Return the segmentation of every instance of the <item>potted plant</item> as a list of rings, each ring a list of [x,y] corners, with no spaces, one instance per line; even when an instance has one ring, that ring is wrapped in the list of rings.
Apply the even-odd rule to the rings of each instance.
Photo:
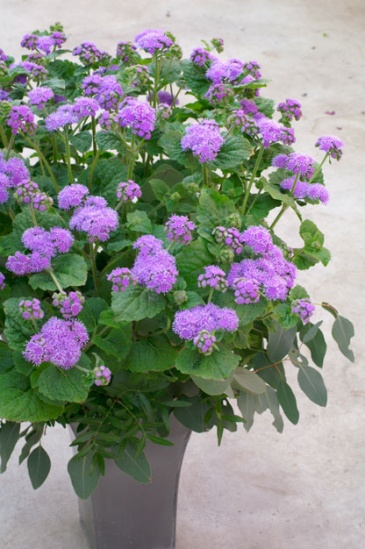
[[[301,106],[297,100],[286,99],[277,106],[266,96],[258,62],[219,58],[224,46],[220,38],[202,44],[185,60],[172,34],[158,30],[143,30],[132,42],[119,42],[115,54],[109,55],[88,41],[70,51],[63,48],[67,37],[59,23],[44,32],[35,31],[22,39],[27,54],[18,63],[0,49],[0,222],[0,418],[0,458],[3,472],[18,440],[24,441],[19,462],[27,461],[32,487],[40,487],[50,471],[50,461],[41,441],[47,427],[73,425],[75,454],[68,467],[77,496],[88,500],[111,465],[143,484],[156,483],[155,468],[162,469],[157,477],[172,484],[167,541],[155,541],[173,547],[178,472],[190,431],[203,432],[215,427],[219,444],[225,430],[250,429],[256,413],[271,412],[275,429],[283,431],[283,416],[296,425],[300,417],[295,396],[286,377],[286,369],[296,369],[301,390],[317,405],[326,406],[327,395],[321,371],[327,349],[316,307],[333,316],[332,335],[342,353],[351,361],[352,324],[327,303],[314,304],[300,281],[300,271],[330,262],[330,252],[324,247],[324,235],[310,218],[314,207],[329,202],[322,166],[341,159],[343,144],[337,137],[325,135],[314,139],[316,158],[294,150],[294,126],[301,116]],[[274,231],[289,209],[296,213],[302,246],[293,248],[290,235],[285,243]],[[163,462],[163,454],[176,461],[171,479]]]

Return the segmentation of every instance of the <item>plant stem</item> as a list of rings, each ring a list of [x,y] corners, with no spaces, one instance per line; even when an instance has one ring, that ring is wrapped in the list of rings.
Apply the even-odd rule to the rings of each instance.
[[[70,183],[74,182],[71,165],[71,159],[70,148],[69,143],[67,130],[65,130],[64,135],[65,146],[66,158],[68,173]]]
[[[24,136],[26,140],[37,153],[39,157],[43,162],[46,168],[53,183],[56,192],[59,193],[59,187],[56,179],[48,162],[41,151],[37,144],[35,143],[30,139],[26,136]]]
[[[93,243],[90,243],[90,259],[92,268],[92,272],[95,290],[97,290],[99,284],[96,266],[96,246],[94,247]]]
[[[97,154],[97,150],[96,137],[96,122],[94,117],[93,116],[91,120],[92,130],[92,138],[93,150],[94,158]]]
[[[50,268],[48,269],[46,269],[46,271],[51,277],[56,286],[60,293],[64,294],[64,292],[59,282],[52,269]]]
[[[209,186],[209,171],[207,166],[204,162],[202,165],[203,173],[203,179],[204,185]]]
[[[34,210],[33,205],[34,204],[30,203],[30,211],[31,217],[35,227],[39,226],[38,225]]]
[[[0,136],[3,143],[3,146],[5,149],[8,148],[8,142],[4,128],[1,124],[0,127]]]
[[[245,215],[246,209],[252,186],[261,162],[264,151],[264,147],[262,145],[259,151],[255,164],[249,183],[246,190],[241,210],[242,215]]]
[[[329,155],[329,153],[326,153],[323,159],[320,164],[319,164],[314,172],[312,177],[310,178],[309,183],[311,183],[315,178],[320,171],[322,167],[327,159]]]
[[[15,136],[16,135],[12,134],[8,143],[7,150],[5,157],[5,160],[8,160],[10,155],[11,150],[15,140]]]

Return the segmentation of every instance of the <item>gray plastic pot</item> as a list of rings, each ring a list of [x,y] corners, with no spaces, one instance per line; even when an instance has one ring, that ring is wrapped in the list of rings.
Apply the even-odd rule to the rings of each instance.
[[[151,485],[139,483],[120,470],[111,459],[106,464],[106,474],[100,478],[97,489],[88,500],[79,500],[80,520],[91,549],[175,549],[175,542],[178,487],[181,468],[185,451],[191,432],[172,416],[169,440],[174,443],[174,446],[163,446],[148,442],[146,449],[146,455],[151,465],[152,477]]]

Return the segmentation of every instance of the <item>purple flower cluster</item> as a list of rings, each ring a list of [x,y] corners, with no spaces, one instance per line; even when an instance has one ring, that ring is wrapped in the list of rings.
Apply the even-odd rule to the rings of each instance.
[[[26,167],[23,160],[19,158],[13,157],[6,161],[3,155],[0,150],[0,173],[3,177],[2,178],[2,185],[5,187],[16,187],[20,183],[29,181],[30,175],[29,171]]]
[[[314,172],[314,162],[313,158],[308,155],[293,152],[288,155],[282,154],[275,156],[272,161],[272,166],[292,171],[294,174],[298,175],[302,178],[309,179],[313,176]]]
[[[324,185],[319,183],[309,183],[304,181],[298,180],[295,183],[295,176],[283,180],[280,184],[281,189],[292,191],[293,198],[300,199],[308,199],[314,201],[318,201],[324,204],[327,204],[329,200],[329,195],[328,191]]]
[[[73,214],[70,220],[70,228],[78,231],[87,233],[88,242],[104,241],[108,240],[110,236],[110,232],[117,229],[119,222],[117,211],[107,206],[107,202],[103,197],[95,196],[89,196],[85,201],[82,206],[78,207]]]
[[[151,138],[151,133],[153,132],[156,119],[156,114],[154,109],[146,102],[141,102],[137,99],[129,98],[120,105],[117,115],[115,117],[115,121],[122,127],[131,127],[132,133],[143,139],[147,140]]]
[[[117,197],[119,201],[126,202],[136,202],[142,196],[142,192],[140,186],[132,180],[128,180],[128,182],[122,182],[118,184],[117,193]]]
[[[224,83],[217,83],[210,86],[205,96],[212,104],[216,104],[220,103],[223,99],[233,97],[233,91],[230,86]]]
[[[210,355],[213,351],[216,342],[216,338],[214,334],[206,330],[202,330],[193,340],[194,344],[201,353],[205,355]]]
[[[309,299],[298,299],[293,302],[291,310],[292,313],[298,315],[303,322],[305,324],[309,322],[311,317],[312,317],[315,310],[315,306],[311,303]]]
[[[5,280],[5,276],[4,274],[0,272],[0,290],[4,290],[6,285]]]
[[[195,229],[195,224],[186,216],[180,216],[175,214],[170,216],[164,227],[168,238],[172,241],[177,242],[184,244],[189,244],[192,240],[192,236],[191,232]]]
[[[134,46],[132,42],[119,41],[117,45],[116,55],[122,62],[127,63],[131,62],[136,56],[136,46]]]
[[[20,131],[27,133],[34,133],[36,126],[34,116],[32,112],[28,106],[24,105],[18,106],[13,106],[10,111],[7,121],[7,125],[12,128],[12,134],[16,134]]]
[[[16,64],[11,65],[10,68],[20,67],[25,69],[30,75],[36,79],[39,78],[45,78],[48,72],[42,65],[28,61],[24,61]],[[25,84],[27,80],[27,75],[26,74],[22,75],[19,75],[13,80],[21,84]]]
[[[89,195],[89,191],[86,186],[79,184],[71,184],[63,188],[58,195],[58,204],[59,208],[67,210],[81,205],[85,196]]]
[[[89,66],[99,62],[110,57],[108,53],[103,51],[99,50],[94,43],[90,42],[84,42],[79,46],[74,48],[72,52],[73,56],[78,56],[81,61],[85,66]]]
[[[204,163],[213,161],[218,154],[224,142],[224,140],[220,133],[220,129],[217,123],[212,120],[204,120],[200,123],[191,125],[186,128],[186,132],[181,141],[181,146],[184,151],[191,150],[194,156],[198,158],[200,162]]]
[[[225,81],[231,83],[239,83],[239,79],[242,75],[244,68],[243,63],[239,60],[234,58],[224,62],[217,60],[215,60],[209,68],[206,73],[206,77],[210,80],[215,84],[221,83]]]
[[[31,337],[23,354],[26,360],[35,364],[39,365],[44,362],[50,362],[59,367],[66,370],[71,368],[76,365],[80,358],[82,348],[88,340],[88,335],[84,324],[76,320],[68,321],[60,319],[56,317],[51,317],[42,327],[40,332]]]
[[[240,126],[242,133],[245,133],[250,136],[254,136],[258,134],[258,128],[254,120],[250,115],[246,113],[244,109],[239,109],[233,112],[231,118],[230,116],[230,121],[236,126]]]
[[[38,185],[34,182],[28,181],[23,181],[17,185],[14,196],[15,196],[19,203],[31,204],[34,209],[41,211],[45,211],[51,207],[53,203],[53,199],[44,192],[41,192]]]
[[[83,304],[85,300],[84,296],[78,291],[72,291],[67,294],[65,293],[57,293],[53,294],[52,299],[53,299],[52,303],[54,307],[59,308],[61,315],[62,313],[63,318],[67,320],[77,316],[83,308]]]
[[[134,41],[136,46],[151,54],[155,53],[162,50],[169,49],[173,44],[172,39],[163,32],[165,31],[159,30],[148,29],[136,35]]]
[[[255,303],[259,301],[260,295],[260,289],[258,281],[253,278],[249,278],[241,277],[233,280],[231,286],[234,291],[235,300],[237,304],[244,304]]]
[[[263,146],[266,148],[270,147],[271,144],[281,141],[285,144],[290,145],[295,142],[294,129],[286,127],[282,124],[274,120],[268,118],[264,116],[260,117],[261,118],[256,118],[256,122],[262,142]]]
[[[233,309],[226,308],[222,308],[216,305],[210,303],[206,305],[199,305],[190,309],[178,311],[175,315],[172,327],[173,331],[182,339],[189,340],[194,340],[203,329],[210,333],[220,330],[229,331],[236,331],[238,327],[239,321],[237,314]]]
[[[26,34],[23,38],[21,42],[21,46],[31,50],[35,50],[35,49],[43,51],[46,55],[50,54],[53,48],[61,47],[66,40],[66,36],[60,31],[56,31],[49,35],[46,35]]]
[[[242,253],[243,249],[243,245],[242,236],[239,230],[236,227],[226,228],[222,226],[219,226],[214,229],[212,233],[215,238],[216,242],[223,244],[231,249],[237,255]]]
[[[78,97],[73,105],[72,112],[76,117],[78,121],[89,116],[94,117],[99,109],[99,103],[94,99],[86,97]]]
[[[112,283],[112,290],[115,292],[121,292],[125,290],[131,284],[137,284],[137,280],[132,274],[129,268],[120,267],[122,268],[117,268],[112,271],[107,276],[107,280]]]
[[[319,147],[319,149],[325,152],[332,158],[339,160],[343,153],[342,148],[344,144],[339,138],[334,136],[325,135],[318,138],[317,142],[316,142],[315,146]]]
[[[19,309],[21,314],[24,319],[29,320],[36,320],[44,318],[44,313],[41,308],[41,304],[39,300],[35,298],[31,300],[21,300],[19,303]]]
[[[260,68],[261,68],[258,62],[254,61],[251,61],[243,63],[243,71],[245,75],[245,76],[249,75],[254,79],[260,79],[262,75],[261,76]]]
[[[190,59],[193,63],[199,66],[203,66],[209,61],[215,58],[210,54],[210,52],[202,48],[195,48],[191,54]]]
[[[225,292],[227,288],[227,282],[225,273],[222,269],[217,266],[213,265],[209,265],[204,267],[204,273],[198,276],[198,286],[204,288],[208,286],[222,292]]]
[[[100,365],[99,367],[95,368],[94,373],[95,379],[94,384],[97,386],[105,386],[109,384],[111,380],[112,373],[111,370],[104,365]]]
[[[50,132],[56,131],[66,126],[78,122],[78,115],[74,112],[73,105],[66,104],[59,107],[56,111],[52,113],[44,119],[46,129]]]
[[[249,226],[241,235],[240,240],[252,249],[254,253],[263,255],[270,252],[272,248],[273,244],[270,232],[269,230],[261,226]]]
[[[35,106],[39,109],[43,109],[47,102],[54,98],[54,93],[52,89],[46,86],[38,87],[33,89],[28,92],[29,104]]]
[[[82,88],[86,96],[94,96],[100,107],[109,111],[111,110],[115,110],[123,95],[123,91],[115,76],[111,75],[101,76],[95,73],[83,79]]]
[[[292,121],[294,117],[294,119],[298,121],[302,115],[301,109],[301,105],[299,101],[292,99],[286,99],[285,101],[278,104],[277,110],[281,113],[283,121],[288,122]]]
[[[171,290],[177,280],[178,274],[176,266],[175,258],[165,250],[163,248],[163,242],[151,235],[144,235],[135,241],[134,248],[139,250],[131,272],[132,276],[138,281],[138,283],[157,293],[165,293]]]

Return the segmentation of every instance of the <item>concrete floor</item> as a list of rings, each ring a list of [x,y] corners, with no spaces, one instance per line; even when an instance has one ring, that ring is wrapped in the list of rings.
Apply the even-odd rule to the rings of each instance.
[[[334,258],[326,269],[319,267],[300,279],[310,290],[314,300],[329,301],[354,322],[357,333],[353,346],[356,356],[356,364],[350,364],[337,351],[333,343],[329,349],[324,374],[329,393],[329,405],[321,410],[304,398],[299,400],[301,420],[297,427],[287,424],[281,436],[272,429],[270,416],[259,417],[249,435],[244,432],[225,435],[221,448],[217,447],[214,433],[193,436],[188,446],[180,486],[177,549],[363,549],[365,533],[365,444],[364,437],[365,403],[364,348],[362,333],[365,328],[362,310],[364,305],[363,276],[365,269],[364,221],[365,77],[365,5],[364,0],[280,0],[187,0],[183,2],[136,0],[131,4],[125,0],[11,0],[0,0],[2,27],[0,45],[6,53],[19,57],[21,38],[25,33],[44,28],[57,20],[63,23],[71,46],[91,39],[101,48],[113,51],[118,40],[131,39],[144,28],[163,28],[173,31],[187,56],[202,38],[223,37],[226,44],[225,56],[259,61],[264,77],[272,80],[267,95],[277,100],[293,97],[303,102],[304,119],[297,125],[298,151],[315,155],[314,142],[322,134],[338,134],[347,144],[342,162],[325,167],[331,195],[329,206],[314,208],[313,218],[326,235],[326,243]],[[47,447],[54,464],[47,483],[34,493],[28,480],[26,466],[19,468],[14,458],[7,473],[0,478],[0,549],[88,549],[78,522],[77,500],[72,491],[66,468],[71,451],[67,446],[70,435],[62,429],[56,429],[47,435]],[[292,220],[281,226],[282,235],[290,242]]]

